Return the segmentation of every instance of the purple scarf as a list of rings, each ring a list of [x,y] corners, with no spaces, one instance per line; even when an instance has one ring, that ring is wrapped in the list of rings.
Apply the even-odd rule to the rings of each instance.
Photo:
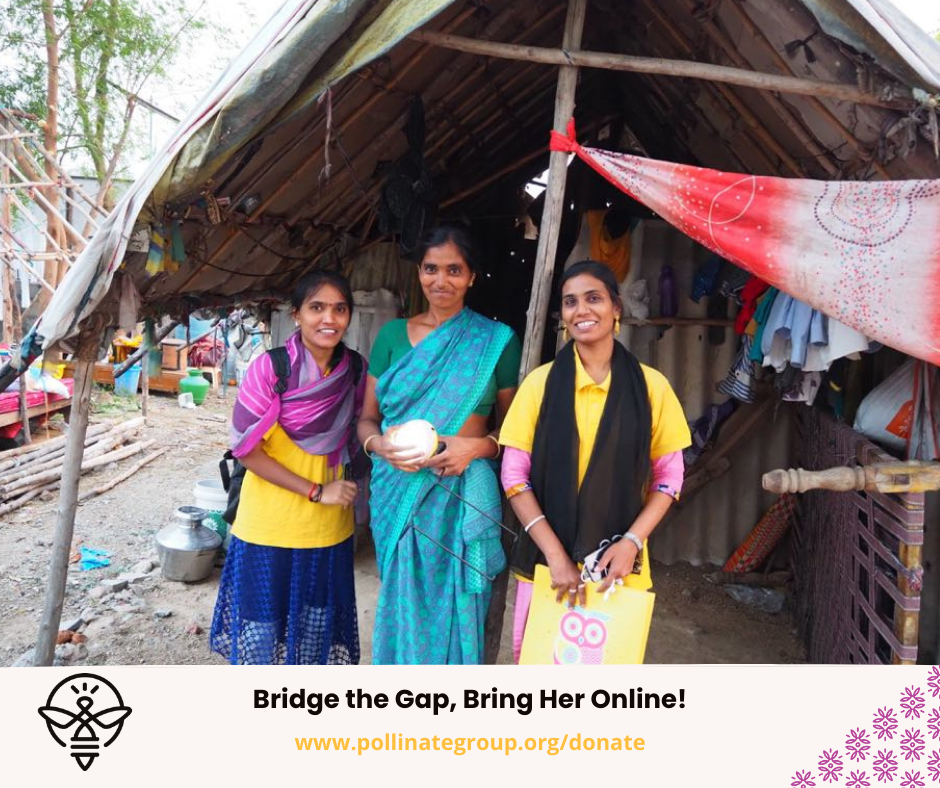
[[[326,377],[322,376],[317,365],[303,344],[299,332],[294,332],[286,342],[291,370],[287,389],[280,397],[274,390],[277,380],[270,355],[266,353],[256,359],[249,367],[241,385],[233,413],[231,433],[232,451],[235,457],[242,457],[256,447],[270,428],[278,422],[294,443],[311,455],[327,455],[330,468],[350,462],[349,445],[355,420],[362,408],[366,378],[366,364],[364,360],[358,386],[354,382],[350,354],[354,352],[347,348],[336,368]]]

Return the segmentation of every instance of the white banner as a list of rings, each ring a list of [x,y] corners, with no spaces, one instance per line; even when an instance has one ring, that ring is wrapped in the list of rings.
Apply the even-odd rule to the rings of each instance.
[[[767,666],[648,666],[566,670],[549,667],[372,667],[356,669],[313,667],[104,667],[83,672],[54,669],[0,670],[0,691],[4,700],[1,727],[4,785],[168,786],[212,783],[240,785],[340,783],[474,786],[517,783],[539,777],[560,784],[688,785],[822,786],[922,788],[940,782],[940,670],[933,667]]]

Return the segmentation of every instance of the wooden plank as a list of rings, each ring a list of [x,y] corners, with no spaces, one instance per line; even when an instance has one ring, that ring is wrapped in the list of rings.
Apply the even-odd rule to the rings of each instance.
[[[178,392],[179,381],[187,376],[187,371],[161,370],[160,376],[149,376],[149,391],[158,391],[168,393],[174,393]],[[112,365],[101,361],[94,366],[94,382],[110,385],[114,383]],[[72,377],[74,372],[74,364],[70,362],[65,362],[65,377]]]
[[[52,400],[45,403],[30,407],[26,409],[26,418],[30,419],[70,408],[72,404],[72,398]],[[0,414],[0,427],[15,424],[22,421],[22,416],[19,410]]]

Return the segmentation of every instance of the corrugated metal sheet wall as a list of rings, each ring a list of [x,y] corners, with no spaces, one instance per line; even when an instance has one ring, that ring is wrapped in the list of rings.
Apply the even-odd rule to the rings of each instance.
[[[654,534],[651,550],[655,559],[667,563],[686,561],[696,565],[707,563],[723,564],[773,502],[775,496],[762,492],[760,478],[765,471],[779,467],[789,467],[792,411],[805,405],[781,403],[773,414],[727,456],[733,465],[727,473],[698,492],[668,524]],[[690,422],[704,414],[709,405],[728,399],[715,388],[728,373],[739,341],[732,327],[725,329],[723,343],[716,345],[709,341],[707,328],[699,326],[675,326],[665,330],[658,327],[633,327],[626,341],[639,360],[658,369],[671,381]],[[696,267],[708,258],[709,252],[661,221],[647,221],[635,232],[630,279],[645,278],[650,289],[650,316],[659,315],[659,274],[664,263],[673,267],[680,288],[680,317],[705,317],[706,301],[696,304],[689,296]]]

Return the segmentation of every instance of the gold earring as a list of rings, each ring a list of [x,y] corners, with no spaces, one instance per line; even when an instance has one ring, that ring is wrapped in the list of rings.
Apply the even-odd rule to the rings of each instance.
[[[619,316],[615,318],[614,325],[614,336],[619,335],[621,331],[621,324]]]
[[[568,328],[566,324],[562,323],[562,338],[564,343],[567,343],[569,340]]]

